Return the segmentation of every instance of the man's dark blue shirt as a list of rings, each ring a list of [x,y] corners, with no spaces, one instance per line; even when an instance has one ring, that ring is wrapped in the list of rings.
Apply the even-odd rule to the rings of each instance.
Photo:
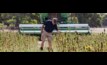
[[[42,24],[46,25],[45,26],[45,28],[44,28],[46,32],[50,32],[49,33],[53,32],[53,30],[58,30],[57,25],[58,24],[52,24],[52,21],[48,21],[48,20]]]

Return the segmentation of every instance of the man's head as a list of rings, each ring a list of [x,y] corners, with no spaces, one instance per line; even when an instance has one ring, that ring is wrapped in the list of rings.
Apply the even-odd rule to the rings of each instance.
[[[58,20],[57,18],[53,18],[52,21],[55,25],[56,24]]]

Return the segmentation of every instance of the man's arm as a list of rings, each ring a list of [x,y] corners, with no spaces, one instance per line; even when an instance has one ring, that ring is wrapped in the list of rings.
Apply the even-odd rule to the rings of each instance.
[[[56,29],[58,33],[60,32],[57,25],[56,24]]]

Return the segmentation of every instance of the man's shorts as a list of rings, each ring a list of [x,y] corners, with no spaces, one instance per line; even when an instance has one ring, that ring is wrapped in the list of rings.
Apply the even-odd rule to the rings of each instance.
[[[41,36],[41,40],[44,41],[46,40],[46,37],[50,43],[52,40],[52,33],[49,33],[44,30]]]

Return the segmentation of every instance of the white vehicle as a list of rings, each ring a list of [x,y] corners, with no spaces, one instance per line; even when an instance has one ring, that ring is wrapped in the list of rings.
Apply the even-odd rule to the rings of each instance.
[[[74,32],[81,33],[91,33],[90,28],[88,24],[58,24],[58,29],[59,27],[60,32],[65,32],[76,33]],[[35,34],[41,34],[41,30],[42,24],[20,24],[19,27],[19,32],[22,33]],[[53,33],[57,32],[55,31],[54,29]]]

